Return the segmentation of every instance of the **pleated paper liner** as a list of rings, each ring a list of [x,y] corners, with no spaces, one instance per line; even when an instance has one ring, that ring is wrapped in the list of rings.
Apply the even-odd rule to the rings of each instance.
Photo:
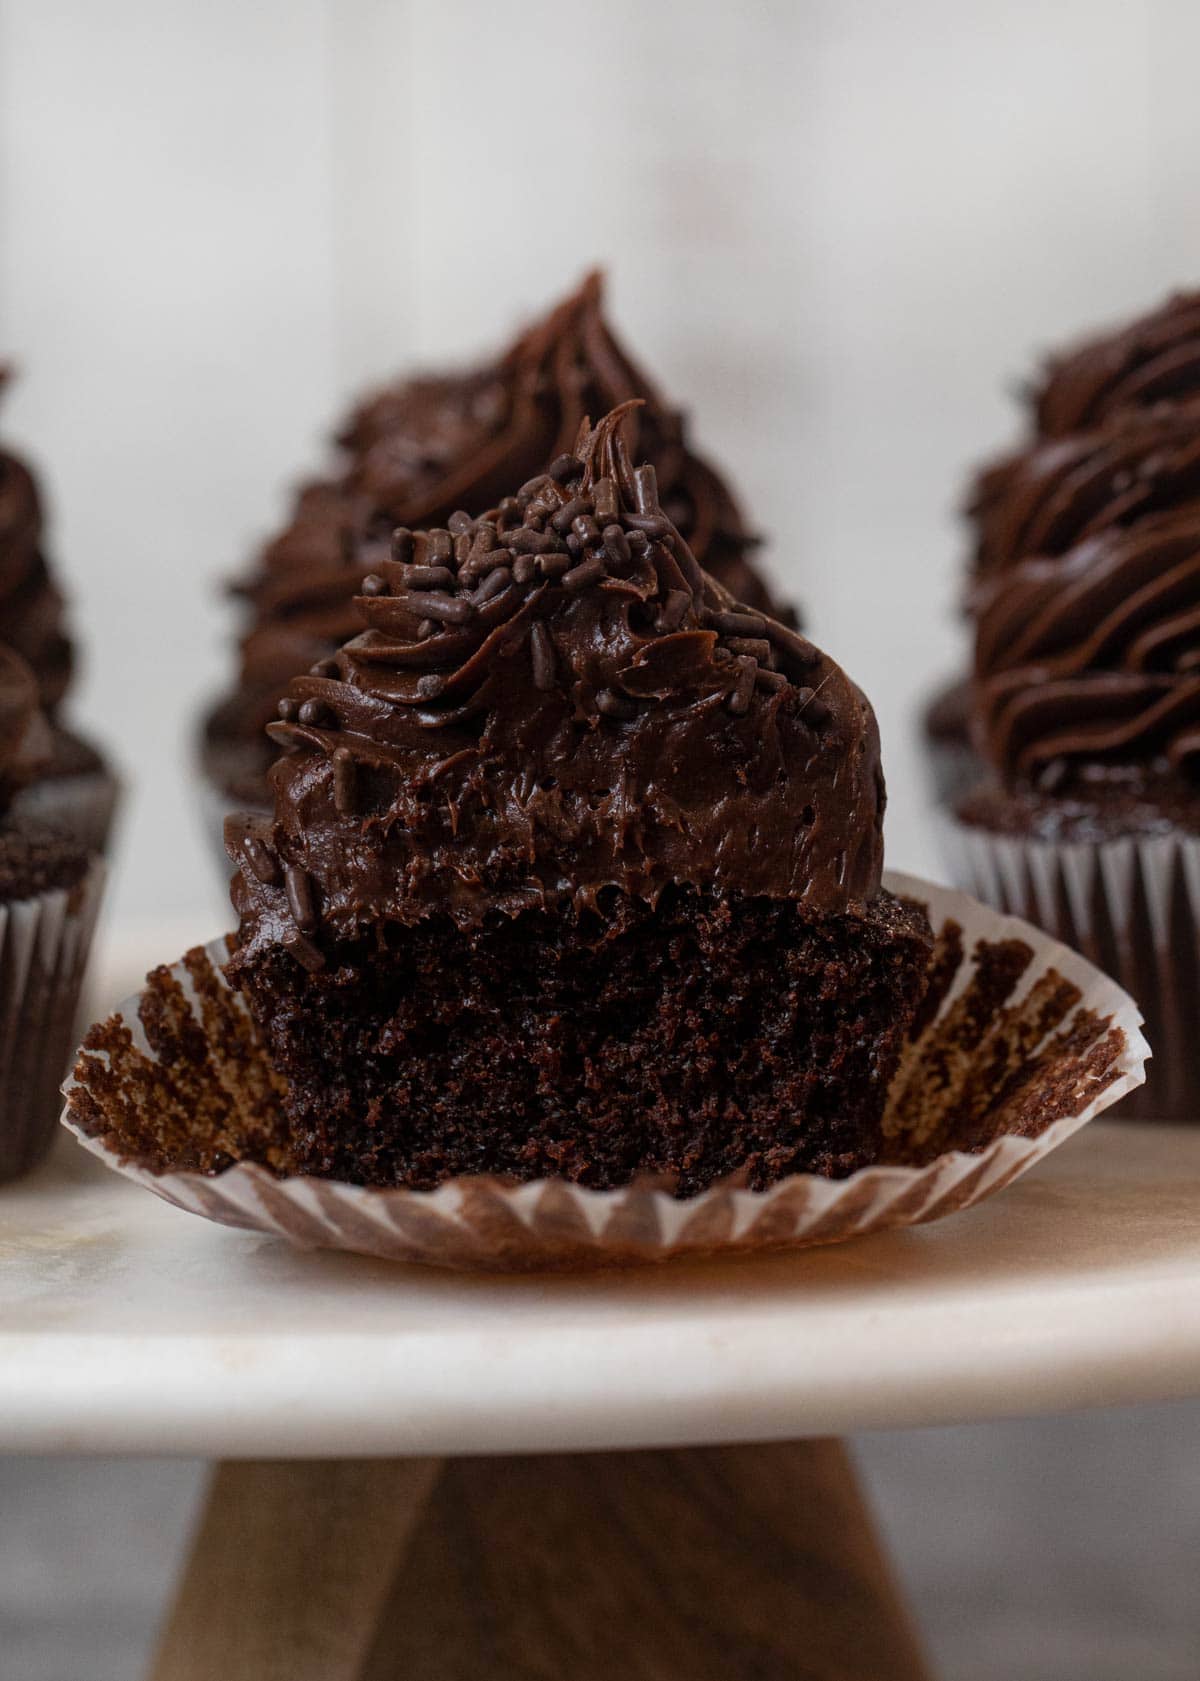
[[[77,1013],[82,982],[104,886],[105,872],[102,862],[95,858],[76,887],[50,890],[30,899],[0,905],[0,1184],[19,1177],[37,1165],[57,1135],[60,1086],[77,1033]]]
[[[1108,973],[1138,1001],[1154,1055],[1145,1083],[1120,1104],[1122,1117],[1200,1122],[1200,839],[1182,833],[1090,843],[1050,842],[990,833],[942,813],[938,821],[942,851],[956,885],[1000,911],[1022,917],[1079,952]]]
[[[307,1177],[280,1177],[267,1167],[243,1160],[214,1176],[188,1169],[189,1139],[217,1140],[230,1155],[267,1154],[280,1133],[279,1084],[241,999],[222,979],[228,941],[222,938],[149,977],[146,989],[90,1037],[66,1086],[65,1124],[109,1165],[180,1208],[230,1225],[279,1235],[294,1243],[461,1269],[526,1270],[659,1261],[682,1255],[826,1244],[891,1227],[933,1220],[974,1204],[1006,1185],[1142,1080],[1147,1048],[1132,999],[1091,964],[1023,923],[997,914],[962,894],[891,874],[891,889],[926,902],[938,938],[927,1003],[888,1096],[886,1158],[840,1181],[799,1174],[757,1193],[732,1176],[688,1201],[674,1198],[669,1180],[643,1176],[621,1190],[593,1191],[557,1179],[518,1184],[491,1176],[457,1178],[430,1192],[368,1188]],[[157,1170],[122,1153],[137,1138],[156,1139],[172,1165]]]

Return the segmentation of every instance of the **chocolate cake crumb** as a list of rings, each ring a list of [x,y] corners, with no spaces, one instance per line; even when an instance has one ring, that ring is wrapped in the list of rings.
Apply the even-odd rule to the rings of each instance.
[[[884,894],[861,917],[807,918],[789,903],[681,888],[664,893],[655,909],[625,895],[612,895],[599,912],[497,916],[466,932],[444,916],[329,949],[320,973],[303,972],[279,950],[231,966],[262,1030],[272,1064],[286,1082],[294,1170],[356,1183],[429,1188],[455,1174],[499,1173],[525,1180],[554,1175],[602,1189],[627,1183],[636,1172],[678,1174],[678,1195],[691,1195],[740,1167],[756,1189],[798,1170],[840,1177],[878,1156],[886,1087],[920,997],[932,943],[923,909]]]

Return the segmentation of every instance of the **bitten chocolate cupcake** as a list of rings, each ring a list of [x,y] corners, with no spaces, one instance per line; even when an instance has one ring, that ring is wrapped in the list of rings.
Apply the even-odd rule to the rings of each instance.
[[[55,747],[53,734],[40,710],[39,685],[26,662],[0,644],[0,1183],[17,1177],[37,1164],[55,1135],[60,1108],[59,1087],[75,1037],[76,1009],[103,880],[103,866],[70,835],[18,813],[21,793],[41,771]]]
[[[1200,402],[1192,389],[1200,363],[1200,308],[1178,299],[1143,322],[1052,364],[1035,410],[1052,437],[993,470],[979,516],[973,723],[975,740],[993,774],[960,800],[947,834],[959,882],[992,903],[1037,922],[1108,970],[1139,1000],[1155,1054],[1138,1113],[1194,1120],[1200,1100],[1200,1062],[1193,1043],[1200,992],[1197,933],[1200,922]]]
[[[66,627],[64,602],[48,564],[44,544],[44,517],[36,480],[29,467],[15,455],[0,448],[0,640],[24,659],[36,679],[38,700],[51,731],[38,775],[15,796],[16,812],[52,822],[74,837],[84,849],[102,852],[108,842],[120,787],[97,747],[64,725],[60,713],[74,670],[74,649]],[[0,365],[0,393],[8,379],[8,370]]]
[[[633,453],[656,467],[664,508],[703,565],[740,598],[760,610],[772,605],[766,584],[751,561],[755,543],[723,478],[692,450],[683,421],[619,343],[604,316],[601,275],[596,274],[523,335],[497,360],[467,372],[409,380],[387,388],[360,405],[339,433],[341,459],[331,476],[302,489],[286,529],[266,546],[253,573],[236,588],[250,610],[235,688],[206,719],[203,761],[219,807],[269,804],[265,777],[273,752],[264,732],[291,678],[334,651],[359,628],[352,600],[362,575],[387,553],[393,528],[443,525],[454,510],[478,515],[573,445],[580,423],[634,397],[644,401],[627,421]]]
[[[932,942],[925,912],[881,889],[883,786],[874,713],[844,672],[803,637],[735,599],[703,571],[661,502],[653,465],[629,466],[619,409],[484,518],[453,514],[446,529],[397,532],[357,602],[367,628],[309,676],[293,680],[271,733],[283,753],[273,768],[274,818],[230,818],[227,831],[240,933],[228,975],[246,996],[285,1091],[276,1167],[362,1184],[427,1188],[464,1173],[560,1178],[603,1189],[662,1173],[684,1197],[739,1169],[757,1189],[800,1170],[842,1176],[879,1156],[885,1094],[925,984]]]

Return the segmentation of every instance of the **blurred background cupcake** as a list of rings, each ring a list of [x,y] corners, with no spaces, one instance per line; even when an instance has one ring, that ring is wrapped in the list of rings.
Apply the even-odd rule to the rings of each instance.
[[[1147,1116],[1194,1119],[1200,1094],[1200,1060],[1194,1045],[1200,985],[1200,298],[1179,296],[1151,314],[1052,361],[1031,402],[1041,437],[1030,448],[987,470],[972,503],[977,542],[969,606],[976,630],[969,727],[982,772],[944,825],[949,857],[958,883],[1005,910],[1028,917],[1088,955],[1130,989],[1145,1012],[1154,1057],[1147,1086],[1129,1105]]]
[[[1021,392],[1027,413],[1027,441],[1019,450],[985,465],[972,481],[963,510],[972,534],[972,550],[960,605],[967,622],[973,622],[976,585],[991,570],[1044,547],[1056,553],[1107,520],[1128,523],[1190,494],[1187,476],[1153,486],[1156,464],[1152,442],[1128,439],[1125,450],[1137,457],[1137,483],[1120,483],[1127,466],[1090,436],[1118,415],[1155,410],[1177,444],[1188,420],[1170,420],[1170,410],[1200,397],[1200,293],[1180,293],[1131,323],[1087,339],[1048,360],[1041,378]],[[938,688],[920,713],[926,763],[934,799],[950,805],[980,780],[986,766],[971,735],[970,675],[964,671]],[[1071,438],[1082,435],[1063,450],[1032,454],[1037,442]]]
[[[631,449],[656,467],[665,507],[702,562],[743,602],[795,619],[772,594],[752,557],[757,543],[725,481],[690,447],[683,416],[666,402],[616,338],[604,315],[602,275],[595,273],[513,342],[499,357],[474,367],[397,381],[362,400],[337,432],[338,457],[328,475],[301,487],[284,530],[265,545],[251,573],[233,587],[248,609],[235,684],[204,719],[202,754],[213,843],[223,852],[220,826],[229,807],[268,809],[265,775],[274,753],[265,732],[290,681],[327,661],[362,625],[352,603],[363,575],[388,554],[394,529],[442,524],[459,508],[476,516],[574,446],[581,423],[637,396],[645,404],[630,421]]]
[[[28,664],[9,648],[0,644],[0,1183],[19,1177],[38,1163],[55,1137],[61,1102],[57,1091],[76,1037],[76,1015],[80,990],[103,885],[104,865],[76,837],[27,815],[25,796],[56,763],[57,737],[41,711],[38,681]]]
[[[37,482],[28,465],[16,455],[0,447],[0,640],[24,660],[36,681],[38,701],[49,729],[39,773],[15,796],[14,813],[52,822],[74,838],[87,851],[103,852],[108,844],[120,785],[97,746],[65,725],[60,712],[74,673],[74,647],[66,628],[64,602],[52,575],[44,547],[44,515]],[[0,395],[11,374],[0,366]]]

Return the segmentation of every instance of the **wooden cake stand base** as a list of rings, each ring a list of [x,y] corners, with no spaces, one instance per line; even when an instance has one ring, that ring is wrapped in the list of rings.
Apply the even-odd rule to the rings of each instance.
[[[154,1681],[571,1681],[920,1681],[928,1674],[843,1446],[830,1439],[795,1443],[597,1454],[445,1460],[224,1462],[217,1469],[189,1563],[152,1672]]]

